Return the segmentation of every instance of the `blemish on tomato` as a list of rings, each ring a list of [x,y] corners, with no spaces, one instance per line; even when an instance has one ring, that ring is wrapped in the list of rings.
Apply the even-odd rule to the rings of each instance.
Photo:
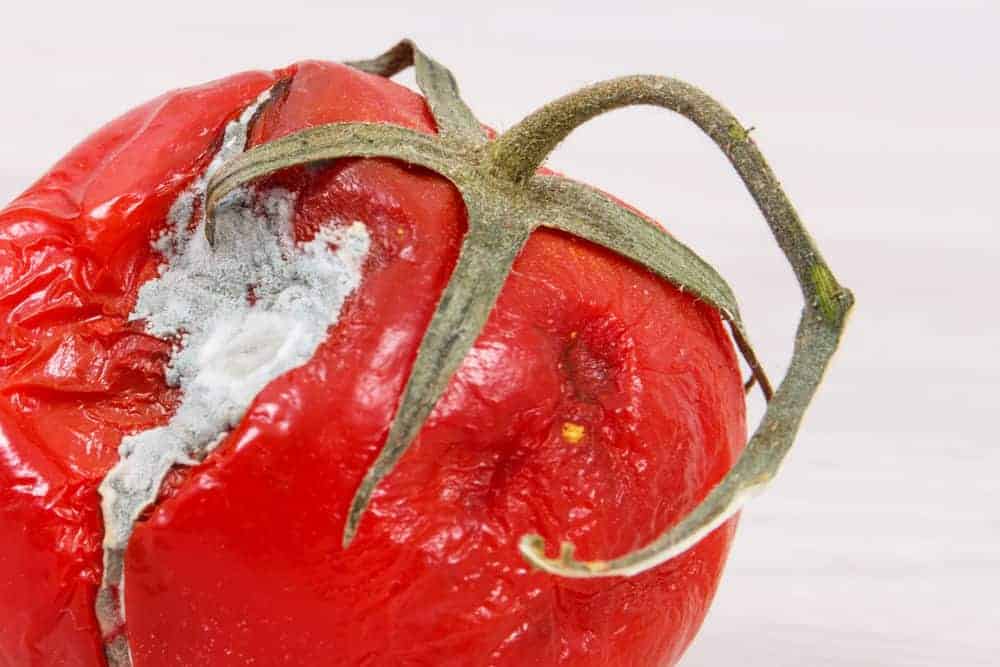
[[[568,421],[563,423],[561,430],[561,435],[564,441],[574,445],[580,443],[586,435],[586,426]]]
[[[577,331],[571,332],[561,360],[561,367],[568,381],[570,394],[576,400],[589,403],[597,402],[599,397],[611,390],[618,366],[614,346],[608,344],[606,337],[588,327],[581,336]]]

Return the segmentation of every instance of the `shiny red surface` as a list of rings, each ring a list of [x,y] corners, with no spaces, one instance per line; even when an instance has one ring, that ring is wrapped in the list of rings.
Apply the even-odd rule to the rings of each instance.
[[[137,527],[126,554],[127,631],[137,667],[169,665],[665,665],[674,663],[697,629],[712,597],[733,530],[728,524],[684,555],[634,579],[564,580],[528,570],[515,548],[522,533],[539,531],[552,544],[569,538],[584,558],[610,558],[645,543],[689,510],[728,469],[745,440],[743,395],[735,354],[718,317],[710,308],[602,249],[556,233],[538,232],[524,250],[482,335],[400,467],[382,484],[350,550],[339,547],[346,509],[365,470],[379,451],[424,328],[456,258],[466,219],[459,195],[446,181],[425,170],[383,160],[343,160],[322,168],[294,169],[269,180],[297,190],[296,236],[308,239],[320,225],[363,221],[374,241],[361,284],[312,360],[271,383],[257,398],[240,425],[201,466],[174,472],[159,502]],[[121,436],[165,422],[179,399],[162,378],[170,346],[126,322],[140,284],[154,275],[160,260],[150,248],[172,202],[210,160],[222,128],[264,89],[283,79],[282,94],[254,124],[255,144],[322,122],[387,121],[432,133],[434,124],[421,98],[396,84],[329,63],[307,62],[276,73],[250,73],[166,95],[113,122],[78,147],[0,215],[0,565],[0,665],[102,665],[104,661],[93,606],[101,569],[101,520],[96,486],[114,461]],[[561,434],[566,421],[585,427],[583,440],[571,444]]]

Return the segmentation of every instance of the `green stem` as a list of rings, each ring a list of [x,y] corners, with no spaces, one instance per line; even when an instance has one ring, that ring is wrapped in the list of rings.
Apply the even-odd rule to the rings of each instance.
[[[551,151],[576,128],[591,119],[610,110],[635,105],[652,105],[670,109],[689,119],[710,137],[726,155],[744,182],[771,228],[779,245],[787,256],[808,299],[819,299],[825,304],[824,311],[832,313],[839,308],[830,299],[842,290],[834,279],[828,289],[818,290],[814,285],[813,267],[825,263],[768,164],[744,128],[730,112],[698,88],[672,78],[639,74],[597,83],[554,101],[527,117],[495,141],[490,147],[491,162],[495,171],[517,182],[523,182],[532,176]]]
[[[521,542],[521,552],[534,565],[553,574],[570,577],[627,576],[650,569],[685,551],[739,511],[748,498],[761,489],[776,473],[791,446],[806,409],[837,346],[854,300],[852,294],[838,283],[760,151],[736,118],[717,102],[694,86],[670,78],[638,75],[597,83],[550,103],[516,125],[489,146],[489,165],[493,173],[516,183],[527,183],[550,152],[575,128],[602,113],[629,105],[654,105],[673,110],[691,120],[713,140],[730,160],[757,204],[798,279],[805,303],[792,362],[761,422],[736,465],[688,516],[647,546],[611,561],[577,561],[571,544],[564,544],[558,557],[548,559],[541,536],[525,535]]]

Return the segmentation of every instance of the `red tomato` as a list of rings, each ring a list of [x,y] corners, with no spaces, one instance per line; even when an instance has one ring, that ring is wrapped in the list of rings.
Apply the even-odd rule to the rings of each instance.
[[[607,250],[552,231],[538,230],[523,250],[488,322],[409,452],[377,492],[352,546],[342,550],[341,535],[351,498],[382,445],[423,332],[454,264],[466,222],[462,199],[450,183],[429,171],[382,159],[353,159],[280,173],[263,184],[295,190],[295,238],[305,241],[332,218],[364,222],[373,241],[361,282],[312,359],[271,382],[255,399],[242,420],[200,466],[175,469],[131,537],[125,559],[126,634],[135,665],[672,665],[703,621],[734,530],[730,522],[683,555],[635,578],[568,580],[529,569],[516,549],[521,535],[537,531],[551,543],[571,539],[582,558],[611,558],[647,543],[691,509],[731,466],[745,441],[744,396],[735,353],[716,311]],[[263,91],[285,79],[281,94],[252,122],[252,145],[334,120],[387,122],[431,133],[435,126],[422,98],[397,84],[341,65],[306,61],[276,73],[246,73],[158,98],[96,132],[0,214],[0,665],[102,665],[106,662],[94,605],[102,570],[102,519],[97,487],[115,462],[121,438],[166,423],[182,398],[164,377],[173,344],[144,333],[143,323],[128,321],[141,285],[155,276],[163,259],[150,244],[166,226],[168,208],[213,159],[223,128]]]

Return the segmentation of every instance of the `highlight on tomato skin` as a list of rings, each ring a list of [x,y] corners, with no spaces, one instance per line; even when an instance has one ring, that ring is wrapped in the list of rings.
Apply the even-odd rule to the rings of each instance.
[[[213,320],[183,320],[185,303],[168,302],[177,320],[204,327],[203,367],[193,367],[190,387],[205,381],[237,410],[203,461],[171,467],[153,505],[140,514],[123,553],[122,624],[102,629],[96,610],[105,566],[100,484],[119,461],[121,442],[145,443],[193,410],[178,353],[185,339],[152,335],[158,320],[133,318],[171,271],[205,265],[196,196],[189,211],[177,203],[196,190],[243,112],[271,91],[244,129],[247,148],[329,122],[387,123],[433,134],[437,126],[422,97],[390,81],[341,65],[310,60],[275,72],[247,73],[164,95],[100,129],[0,213],[0,541],[0,665],[105,665],[107,647],[123,640],[136,667],[176,664],[499,665],[673,665],[697,631],[715,590],[735,528],[731,520],[677,559],[632,578],[577,581],[531,570],[517,551],[519,537],[537,531],[551,544],[570,540],[582,558],[607,559],[645,545],[689,512],[729,470],[745,443],[744,392],[733,346],[715,309],[606,249],[557,231],[537,230],[519,255],[489,319],[406,456],[378,488],[351,548],[340,546],[350,501],[384,441],[421,339],[456,262],[467,223],[464,202],[453,184],[428,170],[385,159],[348,159],[278,172],[241,194],[224,214],[221,242],[256,225],[273,233],[274,255],[234,254],[260,273],[239,304],[219,286]],[[271,379],[242,406],[226,388],[300,348],[292,302],[307,301],[320,269],[348,273],[354,257],[358,272],[307,358]],[[247,347],[212,347],[219,332],[241,333],[224,315],[261,327],[271,338],[239,338]],[[345,256],[348,229],[362,229],[367,246]]]

